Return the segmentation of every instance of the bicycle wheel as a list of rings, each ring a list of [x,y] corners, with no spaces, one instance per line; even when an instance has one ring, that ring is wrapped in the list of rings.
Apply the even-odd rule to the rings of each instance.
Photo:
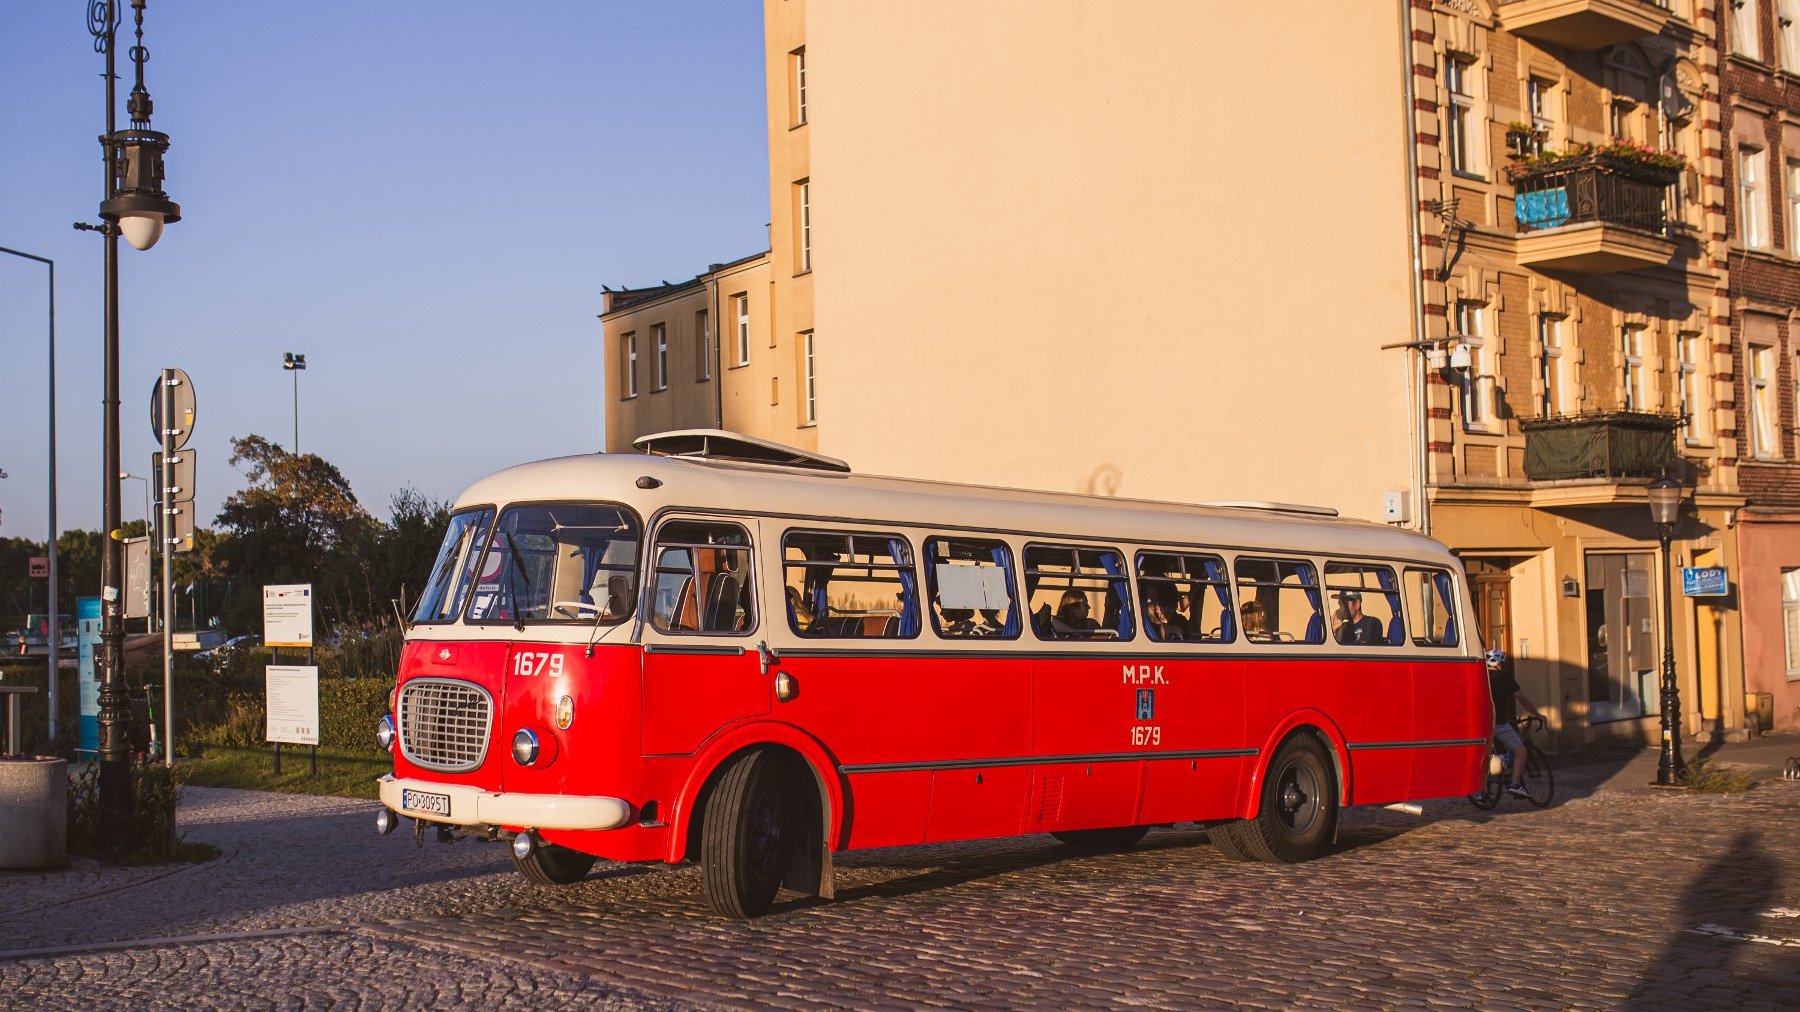
[[[1553,772],[1547,756],[1534,744],[1527,743],[1527,760],[1524,781],[1530,800],[1534,806],[1541,808],[1547,807],[1553,798],[1554,788]]]
[[[1480,791],[1467,797],[1470,803],[1481,810],[1493,810],[1498,804],[1502,794],[1502,784],[1501,780],[1490,775],[1485,781]]]

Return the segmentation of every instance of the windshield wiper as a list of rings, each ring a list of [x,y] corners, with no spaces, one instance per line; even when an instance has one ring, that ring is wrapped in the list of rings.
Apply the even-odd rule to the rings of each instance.
[[[526,593],[530,594],[530,579],[523,566],[512,532],[506,532],[505,537],[508,547],[509,554],[519,578],[523,581]],[[516,631],[524,632],[523,608],[519,596],[515,590],[512,595],[512,601],[515,620],[514,627]],[[510,591],[514,585],[510,577],[507,584]]]

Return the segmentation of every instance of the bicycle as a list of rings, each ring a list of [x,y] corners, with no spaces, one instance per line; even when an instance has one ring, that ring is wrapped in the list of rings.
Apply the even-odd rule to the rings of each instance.
[[[1523,782],[1531,802],[1537,808],[1547,807],[1553,798],[1554,788],[1553,770],[1546,755],[1531,741],[1530,731],[1543,729],[1547,724],[1542,716],[1534,715],[1513,723],[1526,747],[1526,765]],[[1490,810],[1496,807],[1511,782],[1512,762],[1511,750],[1494,738],[1488,762],[1488,774],[1481,791],[1468,796],[1468,800],[1479,809]]]

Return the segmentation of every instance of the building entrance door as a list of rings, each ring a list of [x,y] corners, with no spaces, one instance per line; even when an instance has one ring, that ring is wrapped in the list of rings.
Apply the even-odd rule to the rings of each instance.
[[[1649,553],[1589,554],[1586,560],[1586,608],[1588,648],[1588,693],[1590,725],[1657,714],[1660,706],[1657,672],[1659,653],[1652,588],[1653,556]]]
[[[1510,582],[1510,569],[1517,560],[1509,558],[1465,558],[1465,564],[1474,600],[1478,630],[1484,649],[1498,649],[1506,652],[1509,657],[1513,654]]]

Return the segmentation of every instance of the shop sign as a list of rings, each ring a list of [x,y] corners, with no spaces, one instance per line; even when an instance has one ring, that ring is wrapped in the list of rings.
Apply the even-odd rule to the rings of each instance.
[[[1726,569],[1722,567],[1682,567],[1682,595],[1689,597],[1720,597],[1729,595],[1729,582]]]

